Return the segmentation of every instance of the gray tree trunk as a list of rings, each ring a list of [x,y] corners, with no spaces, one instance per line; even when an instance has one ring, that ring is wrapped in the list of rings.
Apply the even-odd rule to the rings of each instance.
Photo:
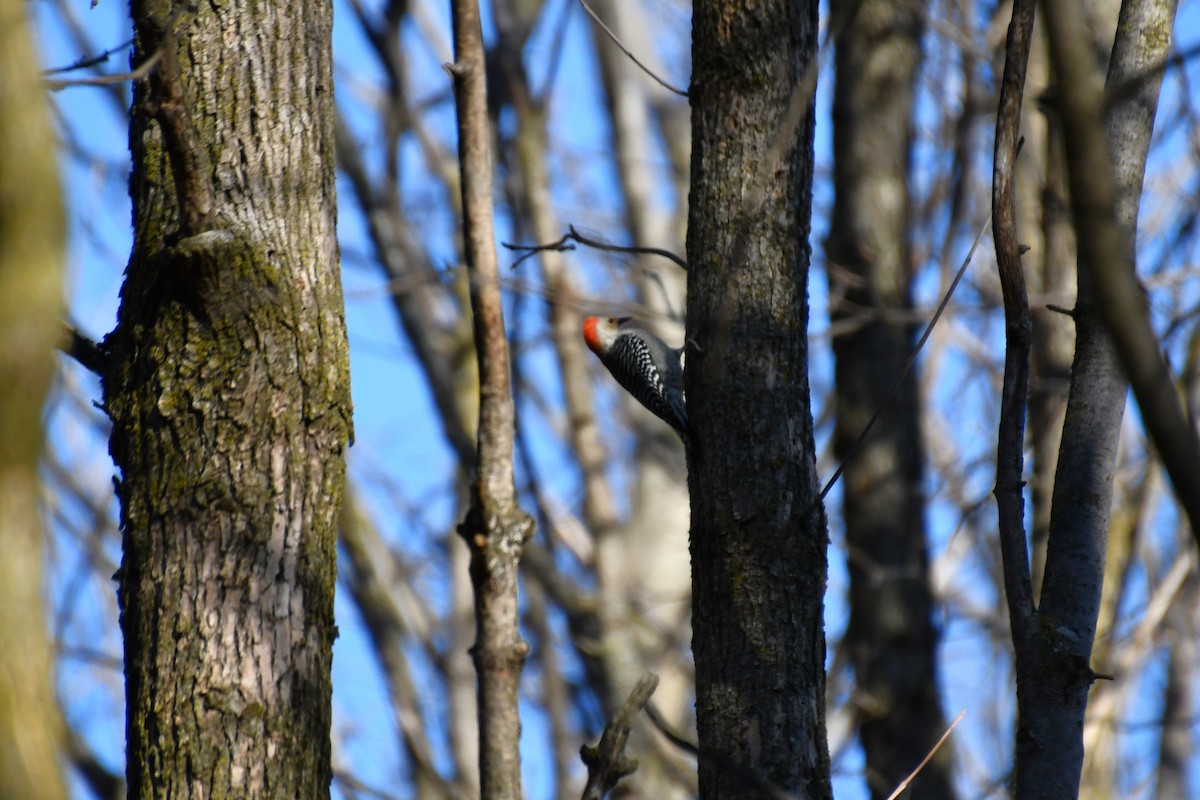
[[[345,474],[344,452],[351,434],[348,359],[335,232],[330,6],[304,0],[247,5],[174,6],[166,2],[134,2],[135,65],[161,52],[154,78],[135,87],[130,133],[135,237],[116,328],[104,343],[111,357],[104,383],[105,405],[113,420],[110,448],[119,471],[123,550],[119,589],[127,683],[128,784],[130,798],[322,798],[330,793],[330,690],[337,523]]]
[[[1122,260],[1122,269],[1134,270],[1138,203],[1162,77],[1146,81],[1107,117],[1107,153],[1080,134],[1094,129],[1084,110],[1100,110],[1086,69],[1089,40],[1079,8],[1062,3],[1046,5],[1052,52],[1062,89],[1060,103],[1081,266],[1075,312],[1076,347],[1053,495],[1044,577],[1038,607],[1017,612],[1030,618],[1025,635],[1019,635],[1014,624],[1018,702],[1014,791],[1018,798],[1060,798],[1078,795],[1083,757],[1083,722],[1090,687],[1095,679],[1091,659],[1103,577],[1118,441],[1127,385],[1113,341],[1098,310],[1095,282],[1097,230],[1087,226],[1101,224],[1110,236],[1119,231],[1121,246],[1103,257]],[[1109,88],[1117,88],[1163,60],[1169,51],[1175,0],[1129,0],[1122,5],[1108,76]],[[1111,197],[1104,199],[1088,182],[1099,174]]]

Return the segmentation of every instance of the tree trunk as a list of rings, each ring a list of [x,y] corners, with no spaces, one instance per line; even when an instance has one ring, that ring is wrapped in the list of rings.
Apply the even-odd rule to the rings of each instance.
[[[42,601],[43,529],[38,507],[38,463],[43,441],[41,410],[53,376],[55,343],[59,339],[65,227],[55,160],[54,136],[48,121],[44,96],[23,2],[3,2],[0,7],[5,24],[0,27],[0,342],[0,466],[0,542],[5,543],[0,575],[0,797],[55,800],[66,796],[58,761],[60,738],[59,716],[50,682],[50,659]]]
[[[471,552],[470,571],[475,601],[476,640],[471,650],[478,677],[479,767],[481,797],[491,800],[518,800],[523,796],[520,754],[520,674],[530,648],[519,630],[518,569],[522,551],[533,532],[533,521],[518,505],[514,479],[515,409],[510,378],[510,360],[495,247],[492,171],[482,24],[477,0],[453,0],[451,7],[455,62],[448,68],[454,80],[462,213],[462,239],[467,271],[479,378],[478,456],[469,509],[458,530]]]
[[[114,422],[109,448],[119,469],[123,548],[119,593],[126,663],[128,778],[130,798],[327,798],[330,781],[330,710],[336,527],[345,474],[344,452],[351,434],[348,362],[335,234],[330,6],[309,1],[245,6],[174,6],[161,2],[134,2],[135,65],[162,52],[152,80],[135,85],[131,130],[134,242],[116,328],[105,343],[111,357],[104,383],[105,405]]]
[[[1018,798],[1058,798],[1078,795],[1083,754],[1083,723],[1090,686],[1095,679],[1091,659],[1104,570],[1118,442],[1127,385],[1112,336],[1101,317],[1095,277],[1105,265],[1134,273],[1138,202],[1162,76],[1139,83],[1137,91],[1107,116],[1107,142],[1093,135],[1104,112],[1098,76],[1090,74],[1088,40],[1080,8],[1068,3],[1046,3],[1048,33],[1060,87],[1058,111],[1062,118],[1080,263],[1077,302],[1073,317],[1076,325],[1076,347],[1053,495],[1045,570],[1039,604],[1024,635],[1014,627],[1018,705],[1014,788]],[[1109,87],[1115,89],[1167,58],[1175,0],[1132,0],[1123,3],[1108,77]]]
[[[693,650],[696,667],[701,798],[762,797],[762,781],[809,798],[830,797],[830,769],[825,726],[823,598],[827,574],[825,517],[818,495],[807,364],[807,282],[813,158],[812,74],[816,54],[817,4],[772,1],[753,5],[704,0],[694,6],[692,103],[693,151],[688,246],[690,262],[686,375],[690,415],[702,445],[703,458],[692,457],[689,487],[692,500]]]
[[[910,370],[889,403],[884,404],[892,384],[903,371],[913,349],[910,228],[908,184],[913,98],[920,61],[923,10],[882,0],[866,0],[838,37],[833,115],[835,200],[827,249],[832,319],[847,331],[834,337],[836,406],[835,453],[844,463],[842,503],[848,553],[850,618],[845,640],[855,671],[857,717],[872,797],[885,798],[920,763],[947,728],[940,709],[936,666],[937,636],[933,623],[922,476],[924,467],[917,368]],[[951,750],[943,748],[912,784],[914,797],[951,798]],[[852,453],[873,415],[883,408],[872,429]]]

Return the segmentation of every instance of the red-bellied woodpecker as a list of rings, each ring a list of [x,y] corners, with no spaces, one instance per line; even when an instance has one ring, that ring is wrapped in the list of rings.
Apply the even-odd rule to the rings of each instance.
[[[682,383],[683,374],[681,360],[682,349],[671,348],[661,339],[629,318],[587,317],[583,323],[584,340],[620,385],[645,407],[676,430],[687,445],[699,456],[698,442],[688,422]]]

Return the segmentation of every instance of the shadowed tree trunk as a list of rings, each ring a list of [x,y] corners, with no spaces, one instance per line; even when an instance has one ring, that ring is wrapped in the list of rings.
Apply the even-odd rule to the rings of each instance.
[[[0,181],[0,348],[0,492],[0,540],[5,548],[0,563],[0,797],[52,800],[66,796],[57,758],[60,744],[58,713],[50,683],[50,660],[42,602],[43,528],[38,508],[38,461],[42,445],[42,406],[53,375],[53,349],[60,335],[61,292],[65,225],[58,185],[53,134],[47,117],[44,92],[22,2],[0,2]]]
[[[344,451],[351,433],[348,361],[335,234],[330,6],[306,1],[232,6],[173,6],[164,2],[134,2],[135,66],[158,54],[161,59],[149,82],[136,84],[130,132],[135,237],[116,328],[106,341],[105,405],[113,420],[110,448],[119,470],[123,553],[119,587],[127,682],[128,781],[130,798],[328,797],[330,779],[330,710],[336,527],[345,474]]]
[[[836,403],[835,454],[846,463],[841,486],[850,583],[850,621],[844,638],[855,670],[855,704],[872,797],[886,797],[919,764],[947,728],[940,708],[936,665],[938,637],[933,623],[923,487],[924,449],[921,435],[918,370],[911,369],[886,407],[884,401],[913,350],[910,227],[908,181],[914,89],[920,64],[923,9],[882,0],[865,0],[838,37],[833,115],[835,200],[827,249],[832,320],[848,330],[832,339],[836,362]],[[951,798],[951,749],[943,748],[912,784],[914,797]],[[855,453],[850,452],[879,408],[880,416]]]
[[[830,768],[825,729],[825,648],[822,607],[827,574],[825,517],[818,497],[807,363],[807,282],[813,160],[811,85],[802,85],[806,70],[816,69],[817,4],[770,1],[753,5],[703,0],[694,6],[692,102],[693,150],[688,246],[689,262],[688,332],[692,342],[686,365],[689,411],[705,456],[691,455],[689,487],[692,500],[693,650],[696,667],[700,797],[707,798],[762,797],[761,780],[811,799],[830,797]]]

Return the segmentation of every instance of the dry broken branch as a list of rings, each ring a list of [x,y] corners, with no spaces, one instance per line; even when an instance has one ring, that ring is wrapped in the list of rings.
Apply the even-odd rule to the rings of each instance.
[[[616,785],[620,780],[636,770],[637,762],[624,756],[625,746],[635,717],[644,707],[657,687],[659,679],[654,673],[647,673],[632,690],[616,717],[606,725],[599,742],[595,745],[583,745],[579,755],[588,768],[588,778],[581,800],[602,800]]]

